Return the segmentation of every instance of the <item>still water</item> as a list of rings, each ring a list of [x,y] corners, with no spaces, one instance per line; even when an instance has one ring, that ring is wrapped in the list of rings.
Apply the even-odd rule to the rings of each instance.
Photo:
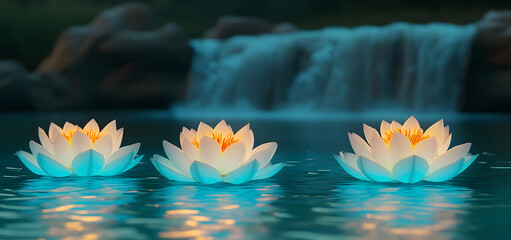
[[[351,238],[368,239],[380,238],[417,239],[475,239],[487,237],[506,237],[511,226],[511,155],[511,115],[415,115],[426,128],[442,116],[453,132],[453,144],[473,142],[471,152],[482,154],[471,167],[454,179],[445,183],[387,184],[358,181],[344,172],[331,155],[341,151],[352,151],[347,136],[348,131],[363,134],[362,122],[377,127],[382,119],[404,121],[408,116],[351,115],[347,116],[296,120],[280,118],[250,120],[257,145],[270,141],[278,141],[279,147],[272,162],[288,162],[285,168],[273,178],[249,182],[244,185],[179,183],[163,178],[148,160],[153,153],[164,154],[161,144],[162,139],[178,144],[181,126],[196,128],[199,120],[191,118],[178,119],[165,113],[151,112],[124,112],[118,113],[97,112],[59,114],[21,113],[0,115],[0,239],[153,239],[157,238],[184,239],[327,239]],[[115,117],[118,127],[125,127],[124,145],[142,141],[140,153],[147,155],[139,165],[130,171],[115,177],[61,178],[39,177],[26,170],[13,153],[19,149],[28,150],[28,140],[37,138],[37,126],[47,129],[51,121],[61,125],[67,120],[77,124],[84,124],[93,116],[102,126]],[[241,128],[249,119],[237,118],[228,121],[235,130]],[[200,119],[212,125],[219,119]]]

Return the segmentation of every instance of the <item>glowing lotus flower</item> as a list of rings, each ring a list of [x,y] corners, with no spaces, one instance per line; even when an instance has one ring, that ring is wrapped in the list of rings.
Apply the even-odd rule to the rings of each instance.
[[[253,149],[254,139],[254,135],[248,124],[234,134],[230,126],[223,120],[213,128],[201,122],[196,132],[194,129],[189,130],[184,127],[180,135],[180,141],[182,150],[167,141],[163,141],[163,146],[168,159],[158,155],[154,155],[152,162],[159,172],[166,177],[177,181],[194,182],[200,182],[206,184],[213,184],[221,181],[234,184],[240,184],[252,180],[267,178],[272,176],[282,169],[285,163],[280,163],[271,165],[270,161],[276,151],[277,145],[275,142],[265,143]]]
[[[470,143],[461,144],[448,150],[452,136],[449,132],[449,127],[444,125],[441,119],[424,132],[415,118],[411,116],[402,126],[394,121],[390,124],[382,120],[380,132],[364,124],[364,132],[367,142],[356,134],[348,133],[349,139],[355,154],[341,152],[336,158],[343,169],[355,178],[367,181],[389,182],[396,181],[406,183],[413,183],[423,180],[434,182],[439,182],[449,180],[465,170],[479,155],[469,155]]]
[[[98,124],[93,118],[83,129],[70,123],[66,122],[63,129],[53,123],[50,124],[49,135],[40,127],[38,131],[41,144],[31,141],[29,143],[32,154],[24,151],[18,151],[17,155],[29,170],[39,175],[46,175],[58,177],[63,177],[72,175],[83,176],[90,176],[94,175],[109,176],[119,174],[132,168],[139,163],[143,156],[136,157],[138,151],[140,147],[140,143],[138,143],[120,148],[123,134],[123,128],[117,130],[115,120],[111,122],[100,131]]]

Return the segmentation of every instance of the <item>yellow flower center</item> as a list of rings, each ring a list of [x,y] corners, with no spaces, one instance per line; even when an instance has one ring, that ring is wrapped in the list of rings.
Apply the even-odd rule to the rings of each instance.
[[[427,135],[423,135],[423,131],[421,128],[413,129],[407,129],[403,131],[402,129],[398,128],[397,128],[382,133],[382,138],[387,145],[388,147],[391,138],[395,132],[401,133],[409,139],[412,145],[412,147],[414,147],[420,142],[430,137]]]
[[[69,141],[70,144],[72,142],[72,138],[77,131],[79,131],[86,134],[91,140],[92,142],[93,143],[101,137],[101,134],[98,132],[91,129],[90,129],[86,131],[82,129],[77,127],[77,128],[73,130],[63,131],[62,130],[61,135]]]
[[[223,137],[222,133],[211,133],[210,137],[216,141],[217,141],[221,148],[222,152],[222,153],[230,146],[235,143],[239,141],[240,140],[236,138],[232,135],[234,134],[228,134],[224,136]],[[192,143],[198,150],[199,146],[200,140],[202,137],[201,135],[201,138],[197,139],[195,136],[192,142]]]

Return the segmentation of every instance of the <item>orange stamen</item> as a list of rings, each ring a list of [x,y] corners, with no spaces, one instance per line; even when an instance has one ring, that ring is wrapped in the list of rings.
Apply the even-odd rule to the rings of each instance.
[[[387,131],[386,131],[386,132],[382,133],[382,138],[387,145],[388,147],[391,138],[395,132],[401,133],[409,139],[412,145],[412,147],[414,147],[420,142],[430,137],[427,135],[423,135],[423,131],[421,128],[413,129],[408,129],[403,131],[402,129],[398,128]]]
[[[69,141],[70,144],[72,142],[72,138],[77,131],[79,131],[86,134],[91,140],[92,142],[93,143],[101,137],[101,134],[98,132],[91,129],[90,129],[86,131],[82,129],[77,127],[77,128],[73,130],[63,131],[62,130],[61,135]]]
[[[222,153],[230,146],[235,143],[239,141],[240,140],[236,138],[232,135],[234,134],[228,134],[224,137],[223,135],[222,137],[222,133],[211,133],[210,137],[219,143],[220,147],[221,147]],[[195,137],[192,142],[192,143],[198,150],[199,146],[200,140],[202,137],[201,135],[200,139],[198,139]]]

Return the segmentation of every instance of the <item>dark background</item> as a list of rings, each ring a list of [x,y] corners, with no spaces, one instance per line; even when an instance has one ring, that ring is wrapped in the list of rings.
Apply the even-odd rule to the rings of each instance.
[[[273,23],[286,22],[292,22],[301,29],[316,29],[328,26],[355,26],[368,24],[382,25],[398,21],[404,21],[418,23],[424,23],[437,21],[462,24],[471,23],[481,19],[485,12],[490,10],[511,9],[511,0],[464,0],[444,1],[440,0],[420,1],[388,0],[323,0],[319,1],[309,0],[296,1],[292,0],[243,0],[204,1],[198,0],[151,0],[147,2],[151,5],[156,13],[159,24],[170,22],[176,22],[181,26],[188,37],[193,38],[201,37],[206,30],[213,25],[217,18],[224,15],[259,16]],[[86,24],[102,11],[120,3],[129,1],[111,0],[17,0],[0,0],[0,59],[15,59],[23,63],[28,69],[33,70],[42,59],[50,53],[54,42],[60,33],[70,26]]]

